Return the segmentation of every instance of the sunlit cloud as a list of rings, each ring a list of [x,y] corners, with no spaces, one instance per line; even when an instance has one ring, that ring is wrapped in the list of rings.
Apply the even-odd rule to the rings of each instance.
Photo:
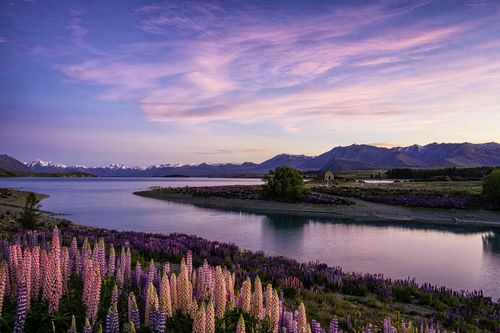
[[[285,138],[305,138],[304,146],[323,141],[325,146],[334,145],[333,138],[354,142],[395,142],[403,137],[410,143],[421,136],[435,142],[435,136],[459,142],[467,126],[467,135],[500,139],[490,120],[500,116],[500,56],[499,33],[500,3],[483,1],[459,1],[445,5],[435,1],[360,1],[356,4],[319,3],[314,6],[294,3],[279,7],[271,2],[255,3],[180,1],[152,3],[132,3],[127,5],[83,3],[60,8],[61,18],[50,23],[33,20],[16,19],[17,24],[26,28],[5,30],[0,37],[1,48],[9,48],[12,40],[34,61],[39,61],[55,75],[63,87],[82,98],[102,103],[102,114],[127,102],[149,126],[175,126],[187,136],[221,136],[225,129],[244,130],[248,139],[276,133]],[[232,147],[219,149],[193,149],[196,154],[231,155]],[[263,154],[259,146],[245,152]],[[456,124],[443,129],[441,122]],[[480,131],[481,123],[489,131]],[[55,7],[47,7],[44,11],[49,12]],[[38,3],[32,7],[45,8]]]

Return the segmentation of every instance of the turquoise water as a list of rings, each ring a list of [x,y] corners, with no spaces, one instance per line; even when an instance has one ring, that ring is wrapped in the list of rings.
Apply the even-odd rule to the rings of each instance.
[[[437,227],[416,224],[402,226],[392,223],[362,223],[350,220],[309,218],[286,215],[253,214],[200,208],[187,204],[182,204],[134,196],[132,192],[155,186],[202,186],[228,184],[257,184],[261,180],[245,179],[180,178],[108,178],[86,179],[36,178],[19,178],[15,179],[0,179],[0,187],[14,187],[51,195],[42,202],[45,210],[69,214],[65,217],[79,224],[116,229],[166,233],[177,232],[197,235],[208,239],[234,243],[243,248],[254,250],[262,250],[269,254],[290,256],[301,261],[320,261],[332,265],[340,265],[347,271],[381,273],[392,278],[415,277],[417,281],[443,285],[457,289],[482,289],[485,294],[496,299],[500,297],[500,231]]]

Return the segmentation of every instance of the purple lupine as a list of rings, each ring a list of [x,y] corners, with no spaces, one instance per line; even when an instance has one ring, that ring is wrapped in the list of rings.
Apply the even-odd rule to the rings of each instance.
[[[82,333],[93,333],[92,328],[92,327],[88,318],[86,316],[85,321],[85,323]]]
[[[116,304],[113,304],[109,309],[108,313],[106,317],[106,333],[119,333],[119,315]]]
[[[329,332],[330,333],[338,333],[339,331],[338,319],[335,317],[330,321]]]
[[[140,315],[135,296],[133,292],[130,292],[128,299],[128,321],[133,322],[135,327],[139,327],[140,325]]]
[[[154,320],[154,332],[157,333],[164,333],[166,329],[167,315],[166,308],[165,310],[165,305],[162,303],[159,308],[155,311]]]
[[[16,314],[13,331],[15,333],[20,333],[24,332],[26,319],[27,315],[27,300],[28,302],[27,296],[28,292],[27,291],[26,284],[23,280],[18,286],[17,291],[17,295]]]

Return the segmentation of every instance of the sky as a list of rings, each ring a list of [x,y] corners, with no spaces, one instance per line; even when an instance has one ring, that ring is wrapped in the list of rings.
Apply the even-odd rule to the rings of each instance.
[[[0,1],[0,151],[27,162],[38,158],[69,164],[102,165],[112,163],[147,165],[158,163],[178,163],[262,161],[279,153],[317,155],[336,146],[362,143],[388,147],[437,142],[500,142],[500,1],[489,0],[277,1],[50,1],[4,1]]]

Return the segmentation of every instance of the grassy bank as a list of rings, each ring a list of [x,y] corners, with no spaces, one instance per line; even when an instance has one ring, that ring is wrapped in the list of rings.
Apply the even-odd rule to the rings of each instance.
[[[156,188],[146,191],[135,192],[134,194],[146,197],[183,203],[209,208],[243,211],[257,213],[282,213],[300,215],[328,217],[339,217],[362,220],[379,221],[396,221],[401,223],[410,222],[415,222],[453,226],[490,227],[500,227],[500,212],[496,211],[444,209],[400,206],[368,201],[355,197],[347,198],[351,204],[340,204],[297,202],[287,202],[264,200],[255,193],[255,186],[248,187],[248,191],[243,190],[246,186],[238,186],[238,197],[234,193],[231,186],[226,186],[224,191],[219,188],[214,192],[211,187],[201,188]],[[346,199],[332,194],[331,198]]]

